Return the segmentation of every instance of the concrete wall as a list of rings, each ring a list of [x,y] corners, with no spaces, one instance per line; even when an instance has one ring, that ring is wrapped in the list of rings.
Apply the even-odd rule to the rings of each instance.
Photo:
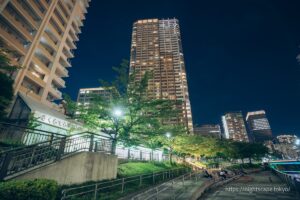
[[[118,161],[117,156],[96,152],[82,152],[66,158],[59,161],[43,167],[37,169],[17,177],[14,179],[29,179],[42,178],[56,180],[60,184],[67,184],[82,183],[88,181],[97,181],[107,179],[112,179],[116,178]]]

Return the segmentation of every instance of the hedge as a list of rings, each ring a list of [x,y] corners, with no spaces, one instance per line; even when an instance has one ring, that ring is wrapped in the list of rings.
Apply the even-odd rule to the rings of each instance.
[[[55,200],[56,198],[59,187],[56,181],[43,179],[38,179],[34,180],[16,180],[4,182],[0,182],[0,199],[3,200],[36,200]]]

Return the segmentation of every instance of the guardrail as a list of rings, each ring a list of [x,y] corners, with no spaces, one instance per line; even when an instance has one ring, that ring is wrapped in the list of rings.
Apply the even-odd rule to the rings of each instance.
[[[185,174],[178,177],[162,184],[156,187],[154,187],[131,198],[133,200],[144,200],[155,199],[159,199],[159,197],[165,193],[168,193],[170,199],[176,199],[176,197],[180,195],[185,188],[185,182],[189,180],[197,181],[201,179],[201,174],[198,172],[191,172],[186,174]],[[175,191],[174,188],[178,188]]]
[[[16,141],[20,143],[20,144],[29,145],[46,141],[52,141],[56,139],[65,137],[65,135],[47,131],[36,129],[21,126],[8,123],[0,122],[0,141]]]
[[[92,133],[80,133],[70,136],[66,136],[31,145],[13,149],[0,153],[0,180],[6,180],[14,177],[21,173],[34,168],[34,167],[41,166],[57,161],[61,159],[77,152],[83,151],[98,152],[102,152],[111,153],[111,140],[103,138],[103,136]]]
[[[296,175],[288,174],[281,172],[280,171],[273,168],[271,168],[272,172],[275,174],[284,182],[293,190],[299,193],[300,193],[300,176],[299,173],[297,178]]]
[[[118,193],[123,193],[127,192],[131,189],[136,189],[136,190],[165,181],[181,175],[187,173],[188,168],[182,168],[176,169],[156,173],[146,174],[124,178],[108,181],[104,181],[92,184],[74,187],[62,190],[62,200],[70,199],[75,198],[81,198],[88,197],[92,199],[97,199],[101,197],[101,199],[111,199],[110,195]]]

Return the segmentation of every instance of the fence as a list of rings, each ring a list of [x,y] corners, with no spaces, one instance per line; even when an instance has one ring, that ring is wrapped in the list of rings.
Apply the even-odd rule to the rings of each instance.
[[[299,172],[297,173],[298,177],[296,177],[296,174],[287,174],[279,171],[273,168],[271,168],[272,172],[275,174],[293,190],[299,193],[300,193],[300,179]]]
[[[11,178],[12,176],[29,169],[56,161],[75,153],[81,151],[104,152],[111,153],[111,141],[100,136],[96,134],[90,133],[81,133],[75,135],[62,137],[28,146],[17,148],[11,150],[5,151],[0,154],[0,180]]]
[[[82,198],[86,197],[92,199],[111,199],[113,195],[121,195],[130,191],[135,191],[148,186],[157,184],[163,181],[177,177],[183,174],[187,173],[188,168],[182,168],[176,169],[156,173],[146,174],[124,178],[108,181],[104,181],[92,184],[74,187],[62,190],[62,200],[69,199],[78,198]]]
[[[201,174],[198,172],[189,172],[191,173],[184,174],[176,178],[157,186],[143,192],[131,198],[133,200],[141,200],[160,199],[158,198],[166,193],[169,198],[167,199],[176,199],[176,197],[183,193],[183,190],[185,190],[185,185],[186,181],[192,180],[197,182],[201,178]]]
[[[29,145],[46,141],[52,141],[59,138],[65,137],[65,135],[51,132],[42,130],[25,127],[7,123],[1,122],[0,123],[0,141],[9,142],[16,142],[20,144]]]

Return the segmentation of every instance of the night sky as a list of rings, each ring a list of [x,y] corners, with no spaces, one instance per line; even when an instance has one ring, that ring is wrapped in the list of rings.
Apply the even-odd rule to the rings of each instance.
[[[221,115],[229,111],[243,111],[244,115],[249,111],[265,109],[274,134],[288,133],[300,135],[300,65],[295,58],[300,52],[300,0],[294,0],[203,0],[181,0],[159,0],[143,1],[139,0],[113,1],[92,0],[82,30],[70,71],[70,77],[66,79],[67,88],[63,91],[76,99],[79,88],[99,86],[99,79],[111,80],[114,75],[110,67],[119,64],[122,58],[129,59],[132,27],[133,22],[139,19],[150,18],[175,18],[179,19],[188,79],[189,90],[194,124],[221,123]]]

